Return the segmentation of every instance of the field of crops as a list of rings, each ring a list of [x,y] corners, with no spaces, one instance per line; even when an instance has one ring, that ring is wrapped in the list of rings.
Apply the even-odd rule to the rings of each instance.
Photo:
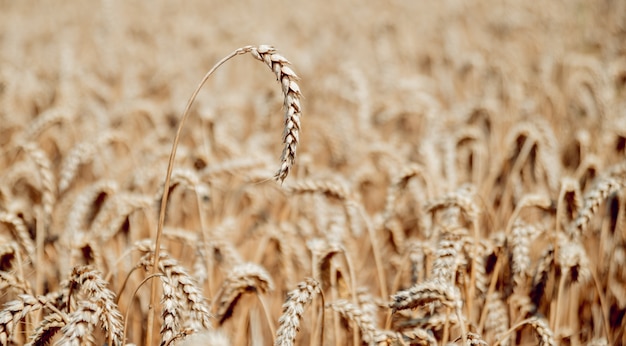
[[[538,345],[622,345],[626,337],[626,0],[513,1],[509,0],[379,1],[120,1],[0,1],[0,345]],[[198,88],[206,73],[224,57],[231,57]]]

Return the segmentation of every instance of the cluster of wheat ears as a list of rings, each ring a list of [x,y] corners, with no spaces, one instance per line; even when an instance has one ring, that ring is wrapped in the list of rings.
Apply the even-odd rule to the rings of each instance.
[[[94,13],[78,2],[0,2],[0,345],[266,345],[558,345],[616,345],[626,343],[626,5],[618,1],[562,1],[529,4],[487,0],[372,4],[300,4],[302,12],[278,0],[242,6],[191,1],[172,7],[166,2],[135,3],[107,0]],[[288,36],[280,50],[268,45],[245,46],[218,60],[251,31],[259,38]],[[233,31],[224,17],[240,15]]]

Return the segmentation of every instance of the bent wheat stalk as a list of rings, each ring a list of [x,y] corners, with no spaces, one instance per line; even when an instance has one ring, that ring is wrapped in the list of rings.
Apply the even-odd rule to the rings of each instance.
[[[301,109],[300,103],[301,93],[297,82],[298,76],[288,67],[289,61],[278,53],[272,46],[266,45],[257,46],[247,46],[237,49],[218,62],[208,71],[199,84],[188,101],[176,134],[170,155],[164,186],[169,187],[177,148],[181,133],[186,120],[189,116],[191,107],[201,88],[216,69],[235,56],[249,53],[256,59],[265,63],[273,71],[281,85],[284,96],[284,105],[285,109],[283,137],[284,148],[281,157],[281,165],[274,178],[282,183],[289,173],[295,161],[297,144],[299,140]],[[161,204],[155,244],[155,252],[152,275],[156,273],[158,269],[160,242],[165,217],[165,213],[169,192],[169,188],[164,188]],[[147,340],[151,340],[155,312],[151,307],[148,319]],[[152,281],[150,307],[155,306],[157,283]]]

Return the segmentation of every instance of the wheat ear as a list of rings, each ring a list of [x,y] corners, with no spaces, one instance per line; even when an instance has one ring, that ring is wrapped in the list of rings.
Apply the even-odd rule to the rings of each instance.
[[[273,282],[268,272],[260,266],[253,263],[248,262],[236,266],[232,268],[222,286],[220,298],[218,303],[216,316],[221,324],[231,316],[234,310],[235,305],[244,293],[249,292],[256,292],[265,293],[273,290],[274,286]]]
[[[305,306],[311,303],[315,293],[321,293],[321,289],[319,283],[315,280],[310,278],[298,284],[298,288],[289,292],[286,302],[283,305],[283,313],[279,319],[279,326],[276,332],[276,336],[274,346],[289,346],[294,345],[297,334],[299,330],[301,321]]]
[[[492,346],[499,346],[507,335],[513,332],[519,328],[527,324],[533,327],[537,333],[539,337],[539,346],[555,346],[556,344],[552,331],[549,327],[545,320],[537,317],[532,317],[520,322],[514,326],[504,333],[500,335],[498,340]]]
[[[205,75],[188,101],[176,133],[168,161],[168,165],[161,203],[155,243],[155,253],[152,274],[156,274],[158,267],[160,244],[164,222],[170,183],[176,152],[184,124],[190,113],[191,107],[201,88],[216,69],[235,56],[249,53],[255,58],[263,62],[272,69],[281,85],[284,96],[285,115],[284,119],[283,142],[284,146],[281,158],[281,165],[274,177],[282,183],[289,173],[295,161],[297,144],[299,140],[301,110],[300,101],[301,96],[300,89],[297,83],[298,76],[288,67],[289,61],[275,51],[273,47],[266,45],[257,46],[248,46],[237,49],[215,64]],[[148,326],[147,335],[149,341],[152,336],[153,325],[155,310],[151,309],[148,318]],[[157,284],[153,280],[151,288],[150,305],[155,306]]]
[[[26,225],[22,219],[10,213],[4,212],[0,212],[0,222],[10,226],[9,229],[13,231],[14,236],[20,246],[25,252],[29,260],[33,263],[35,263],[35,244],[31,238],[29,234],[28,229]]]
[[[17,299],[6,303],[0,313],[0,345],[8,345],[11,340],[17,324],[31,312],[39,310],[49,303],[50,299],[45,296],[34,296],[26,294],[22,294],[17,297]]]
[[[193,279],[177,261],[169,256],[166,252],[162,252],[159,264],[159,270],[170,280],[171,286],[177,288],[177,297],[182,297],[181,303],[190,310],[189,321],[191,328],[198,330],[207,329],[212,329],[212,325],[210,318],[209,310],[204,297]],[[148,253],[140,260],[138,265],[143,266],[147,271],[152,262],[153,253]]]
[[[70,281],[70,290],[79,289],[84,292],[87,300],[81,301],[79,309],[70,315],[69,322],[63,329],[64,336],[71,339],[75,337],[81,338],[78,334],[74,336],[72,326],[86,327],[88,331],[92,327],[91,322],[94,317],[96,325],[99,318],[104,330],[107,332],[108,340],[114,345],[118,345],[122,344],[123,334],[123,319],[115,301],[115,294],[107,287],[108,283],[102,279],[99,273],[88,266],[83,266],[74,268]],[[90,316],[93,312],[94,316]]]
[[[348,320],[354,322],[359,329],[361,333],[363,341],[368,344],[372,343],[375,339],[377,334],[377,330],[373,320],[370,316],[357,306],[344,299],[340,299],[332,303],[328,304],[330,308],[344,316]]]
[[[54,336],[60,329],[66,325],[68,321],[68,317],[64,314],[56,312],[46,316],[31,335],[30,340],[25,346],[45,345],[49,343]]]

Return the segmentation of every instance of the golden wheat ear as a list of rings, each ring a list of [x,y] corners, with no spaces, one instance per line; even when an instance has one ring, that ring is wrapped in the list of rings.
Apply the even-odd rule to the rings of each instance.
[[[281,158],[281,165],[274,177],[278,182],[282,183],[289,173],[295,161],[296,151],[299,138],[301,111],[300,101],[301,95],[300,89],[297,83],[298,76],[288,67],[289,61],[281,55],[277,53],[274,47],[266,45],[257,46],[247,46],[237,49],[215,64],[205,75],[188,101],[176,133],[170,154],[164,187],[169,187],[170,183],[176,151],[185,122],[189,116],[191,107],[201,88],[212,74],[223,64],[235,56],[249,53],[256,59],[264,63],[273,71],[281,85],[284,98],[285,113],[284,118],[283,142],[284,146]],[[155,244],[155,253],[152,274],[155,274],[158,267],[160,244],[169,192],[169,188],[164,189],[161,204]],[[154,318],[154,310],[151,310],[148,321],[148,341],[152,334],[152,322]],[[151,305],[155,306],[156,284],[154,280],[151,295]]]

